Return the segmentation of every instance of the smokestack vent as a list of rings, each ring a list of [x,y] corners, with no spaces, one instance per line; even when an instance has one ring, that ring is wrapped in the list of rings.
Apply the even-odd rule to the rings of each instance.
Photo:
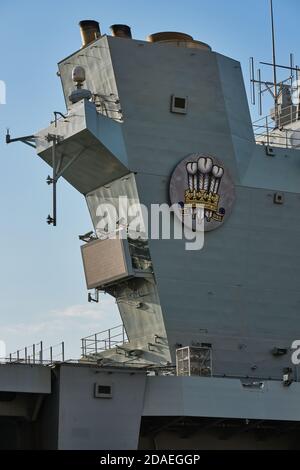
[[[84,47],[95,40],[101,36],[100,28],[98,22],[93,20],[84,20],[79,22],[80,29],[82,41],[82,47]]]
[[[155,33],[148,36],[148,41],[151,42],[173,41],[193,41],[193,37],[187,34],[179,32],[157,32],[159,33]]]
[[[115,24],[110,26],[110,30],[112,31],[112,35],[116,37],[130,38],[130,39],[132,38],[131,29],[128,25],[119,24]]]
[[[152,43],[160,43],[171,44],[176,46],[190,48],[194,48],[211,51],[211,47],[206,43],[194,40],[193,37],[187,34],[179,32],[158,32],[148,36],[147,40]]]

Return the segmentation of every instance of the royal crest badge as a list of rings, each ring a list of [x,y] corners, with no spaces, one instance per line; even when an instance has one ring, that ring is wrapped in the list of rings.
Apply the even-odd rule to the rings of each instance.
[[[177,165],[172,175],[170,183],[170,197],[172,205],[175,206],[175,213],[182,221],[186,225],[193,230],[203,230],[207,231],[212,230],[220,226],[231,212],[235,199],[235,190],[233,182],[228,171],[220,160],[213,156],[204,154],[195,154],[189,155]]]

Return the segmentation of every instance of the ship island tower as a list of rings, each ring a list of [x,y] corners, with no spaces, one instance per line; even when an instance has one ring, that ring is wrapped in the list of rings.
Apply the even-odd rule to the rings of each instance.
[[[90,300],[98,300],[104,291],[115,297],[122,321],[121,335],[115,330],[108,331],[107,337],[93,335],[82,340],[82,356],[79,363],[55,365],[52,390],[38,392],[46,394],[37,427],[42,431],[51,418],[51,430],[39,446],[46,448],[198,448],[291,448],[295,446],[300,418],[298,368],[291,363],[292,346],[300,327],[299,312],[300,154],[296,143],[256,139],[252,126],[240,63],[213,50],[205,43],[179,32],[152,33],[146,41],[133,38],[127,25],[112,25],[110,35],[102,35],[97,21],[81,21],[82,47],[58,64],[66,107],[48,127],[25,139],[36,146],[37,154],[53,169],[48,181],[53,190],[53,210],[48,219],[49,225],[56,225],[56,181],[62,176],[86,199],[93,229],[83,226],[81,251]],[[180,214],[190,202],[193,214],[201,201],[204,218],[204,246],[198,250],[187,250],[185,239],[168,239],[134,236],[112,238],[100,224],[100,204],[110,204],[118,210],[119,197],[126,198],[129,208],[140,203],[150,211],[152,204],[177,204]],[[299,118],[298,108],[292,108],[293,132],[297,129]],[[117,211],[119,228],[126,231],[121,215]],[[284,130],[285,122],[277,132]]]

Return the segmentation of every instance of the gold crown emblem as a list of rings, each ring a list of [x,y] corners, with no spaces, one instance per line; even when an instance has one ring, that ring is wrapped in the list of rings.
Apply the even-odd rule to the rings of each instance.
[[[205,210],[206,209],[217,213],[220,197],[218,194],[210,192],[203,190],[191,190],[189,189],[185,191],[184,202],[185,204],[189,204],[196,207],[198,205],[203,205]]]

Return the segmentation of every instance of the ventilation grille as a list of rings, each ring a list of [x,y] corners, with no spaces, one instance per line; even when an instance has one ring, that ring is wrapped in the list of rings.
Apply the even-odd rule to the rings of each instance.
[[[94,397],[97,398],[112,398],[112,385],[110,384],[95,383],[94,386]]]
[[[186,114],[187,112],[188,101],[187,97],[172,95],[171,98],[171,112],[181,114]]]

